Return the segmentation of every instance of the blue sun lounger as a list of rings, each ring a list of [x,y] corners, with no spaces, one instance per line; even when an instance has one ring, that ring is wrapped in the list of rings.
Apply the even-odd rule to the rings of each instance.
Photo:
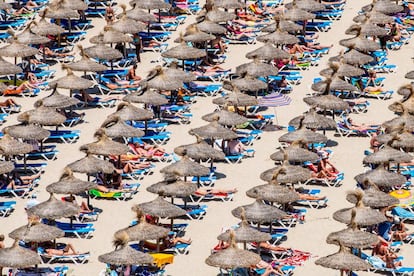
[[[75,264],[83,264],[87,262],[90,257],[89,251],[88,253],[77,254],[71,255],[50,255],[46,252],[44,248],[40,247],[38,247],[38,253],[41,257],[43,263],[48,264],[54,263],[57,262],[71,262]]]
[[[82,239],[87,239],[91,237],[93,232],[95,231],[94,225],[91,223],[68,223],[56,221],[56,227],[64,231],[65,235],[69,236],[73,236]]]
[[[16,204],[16,201],[7,201],[3,202],[0,202],[0,216],[3,217],[7,217],[13,211]]]

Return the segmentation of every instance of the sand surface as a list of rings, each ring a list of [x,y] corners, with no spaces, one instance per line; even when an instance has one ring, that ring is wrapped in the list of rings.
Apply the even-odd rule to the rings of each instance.
[[[286,129],[278,131],[265,131],[261,139],[255,141],[253,147],[256,151],[255,157],[246,159],[239,164],[232,165],[225,163],[216,164],[218,172],[224,176],[214,184],[219,188],[232,188],[237,187],[239,191],[232,202],[207,202],[208,211],[203,220],[190,222],[185,236],[193,239],[189,255],[176,255],[173,264],[166,266],[166,275],[217,275],[219,269],[207,266],[204,262],[217,242],[216,238],[223,228],[236,224],[239,220],[232,216],[230,211],[237,206],[253,203],[253,200],[245,195],[245,191],[256,185],[265,184],[258,178],[261,172],[274,166],[273,162],[269,157],[279,146],[278,137],[286,132]],[[338,247],[324,243],[326,236],[331,232],[346,228],[343,224],[337,222],[332,219],[332,213],[338,209],[351,206],[345,199],[346,192],[355,188],[353,177],[366,169],[362,165],[363,151],[369,147],[369,139],[362,137],[339,137],[328,131],[327,136],[339,145],[332,147],[333,153],[332,161],[345,175],[345,180],[342,186],[337,188],[317,187],[329,198],[328,207],[317,210],[308,209],[305,224],[299,224],[288,232],[288,239],[281,245],[311,252],[315,256],[323,256],[336,252]],[[140,190],[132,200],[124,202],[100,200],[92,200],[93,205],[104,210],[98,221],[94,223],[96,230],[92,238],[87,240],[63,238],[59,241],[72,242],[79,251],[89,251],[91,255],[90,263],[78,266],[69,264],[71,271],[70,275],[97,275],[106,266],[97,260],[98,256],[113,249],[111,244],[113,232],[128,225],[135,215],[130,209],[132,205],[153,200],[156,196],[147,192],[145,188],[163,178],[159,171],[165,164],[157,163],[155,173],[142,180]],[[263,113],[276,113],[279,125],[286,126],[289,120],[307,110],[307,106],[301,99],[309,92],[312,81],[325,66],[329,57],[337,54],[343,47],[339,46],[338,41],[345,37],[344,31],[351,23],[361,6],[368,4],[368,0],[347,2],[341,21],[334,21],[331,31],[320,33],[319,41],[323,45],[334,45],[329,54],[322,57],[319,66],[301,72],[304,78],[301,84],[296,86],[290,96],[293,102],[288,106],[268,110]],[[42,201],[48,198],[45,186],[58,180],[63,169],[66,165],[85,156],[78,149],[80,145],[94,141],[93,134],[108,114],[115,112],[111,109],[85,109],[85,122],[72,128],[81,130],[81,136],[78,142],[73,144],[58,144],[59,155],[57,160],[50,161],[38,187],[35,191],[38,195],[38,200]],[[214,111],[215,107],[211,102],[212,98],[198,97],[197,102],[192,105],[193,121],[188,125],[171,125],[167,130],[173,133],[171,139],[165,147],[169,153],[178,145],[196,142],[195,138],[187,133],[189,129],[207,124],[200,117],[205,114]],[[412,68],[413,45],[403,45],[402,50],[389,52],[389,63],[398,65],[398,73],[385,74],[385,89],[394,91],[401,85],[409,82],[402,76]],[[352,115],[355,121],[369,123],[380,123],[395,116],[386,108],[391,102],[400,99],[400,95],[394,94],[391,100],[384,101],[374,99],[370,100],[371,105],[368,112],[364,114]],[[24,209],[27,199],[16,199],[18,203],[15,211],[9,217],[0,219],[0,232],[6,234],[27,222]],[[261,42],[254,45],[230,45],[226,62],[221,66],[231,69],[250,60],[244,57],[245,53],[261,46]],[[295,275],[339,275],[339,272],[316,266],[313,258],[295,270]],[[159,54],[146,52],[142,56],[142,62],[138,66],[138,74],[143,76],[158,63],[152,62],[158,58]],[[404,265],[414,267],[414,246],[404,244],[400,253],[405,256]],[[86,48],[89,44],[88,38],[102,31],[104,24],[104,19],[93,19],[94,27],[82,43]],[[34,101],[49,94],[44,90],[36,99],[16,98],[23,106],[23,110],[31,109]],[[188,16],[185,25],[180,26],[168,42],[170,48],[176,45],[172,40],[190,23],[194,22],[196,16]],[[17,115],[11,115],[5,125],[15,124]],[[58,64],[51,68],[58,70],[57,77],[65,75]],[[6,245],[11,245],[13,240],[6,238]],[[358,275],[368,275],[373,273],[358,273]],[[409,225],[411,232],[413,227]]]

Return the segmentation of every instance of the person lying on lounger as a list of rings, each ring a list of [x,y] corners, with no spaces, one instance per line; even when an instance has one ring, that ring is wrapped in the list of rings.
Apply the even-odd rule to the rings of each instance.
[[[50,57],[64,57],[73,55],[73,53],[67,52],[68,53],[63,53],[52,51],[49,47],[41,46],[39,49],[39,54],[42,55],[44,54],[45,56]]]
[[[235,193],[238,191],[237,188],[229,189],[225,189],[207,188],[198,188],[194,193],[198,195],[202,195],[217,194],[221,194],[226,195],[231,193]]]
[[[16,173],[12,173],[14,174],[9,178],[3,174],[0,178],[0,189],[13,189],[13,190],[22,188],[26,188],[33,183],[34,180],[40,177],[41,173],[40,171],[38,174],[31,175],[27,176],[20,176]]]
[[[244,152],[246,149],[242,143],[238,140],[236,139],[232,139],[227,142],[227,146],[225,148],[225,153],[231,155],[238,155]]]
[[[128,145],[132,153],[136,155],[137,156],[142,157],[151,158],[155,156],[162,156],[166,153],[165,149],[162,148],[157,145],[152,145],[145,142],[140,143],[136,142],[137,143],[129,143]]]
[[[378,128],[378,126],[370,125],[366,125],[362,123],[362,124],[355,123],[352,118],[348,117],[345,122],[348,128],[353,130],[364,131],[373,130],[377,130]]]
[[[1,102],[0,103],[0,107],[10,108],[14,108],[12,109],[15,110],[15,112],[19,112],[21,107],[21,105],[17,104],[14,100],[10,98],[11,99],[6,99],[5,101]]]
[[[312,173],[311,172],[312,177],[317,178],[335,178],[339,171],[336,168],[329,160],[329,155],[325,153],[321,155],[321,159],[316,168],[312,163],[312,165],[308,167],[311,169]]]
[[[75,250],[74,246],[70,243],[67,243],[65,247],[62,249],[55,249],[51,248],[45,249],[46,253],[49,255],[67,256],[74,255],[78,255],[79,253],[79,252]]]
[[[185,244],[191,244],[193,240],[189,239],[185,239],[181,237],[175,237],[175,235],[172,235],[170,234],[165,237],[161,239],[161,242],[158,246],[161,251],[169,249],[173,247],[178,243]],[[152,251],[157,250],[157,244],[151,242],[145,241],[144,242],[144,247]]]
[[[64,197],[61,199],[67,202],[70,202],[75,204],[79,206],[80,208],[81,213],[89,213],[93,211],[90,209],[85,201],[82,201],[81,204],[78,204],[76,200],[75,196],[71,195],[70,196]]]
[[[36,87],[28,82],[29,81],[24,81],[18,86],[11,85],[7,82],[4,83],[9,86],[3,91],[3,95],[17,95],[22,93],[22,92],[27,90],[28,91],[32,92]]]
[[[120,89],[133,88],[137,88],[139,84],[139,81],[131,80],[131,81],[116,79],[118,78],[114,77],[109,79],[109,82],[104,82],[105,85],[110,89]]]
[[[103,98],[99,97],[94,97],[90,96],[90,94],[85,91],[87,90],[80,90],[80,95],[78,94],[74,95],[74,97],[86,103],[92,103],[107,102],[113,100],[119,100],[122,98],[119,96],[108,96]]]

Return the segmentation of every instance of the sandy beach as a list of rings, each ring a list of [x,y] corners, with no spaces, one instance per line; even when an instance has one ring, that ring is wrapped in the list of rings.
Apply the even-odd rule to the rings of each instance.
[[[255,141],[252,147],[256,152],[254,158],[247,158],[238,164],[229,164],[222,162],[216,164],[220,177],[214,185],[218,188],[238,188],[233,201],[226,202],[216,201],[204,202],[208,207],[206,216],[201,220],[181,221],[190,223],[184,236],[193,240],[189,255],[176,255],[173,263],[167,266],[165,275],[218,275],[219,269],[205,265],[205,260],[210,254],[211,249],[218,243],[217,238],[223,228],[237,224],[239,220],[231,215],[231,210],[239,206],[253,203],[254,200],[246,196],[245,192],[252,187],[264,183],[259,177],[260,173],[275,166],[269,156],[279,148],[278,138],[287,131],[287,127],[279,130],[264,130],[261,139]],[[346,226],[334,220],[331,215],[338,209],[353,206],[345,200],[346,192],[352,190],[356,187],[354,176],[367,170],[362,164],[365,149],[369,149],[369,137],[342,137],[329,130],[326,135],[338,145],[330,147],[333,151],[332,161],[346,177],[341,187],[314,186],[328,199],[328,207],[319,209],[307,209],[305,222],[289,229],[287,240],[280,245],[312,253],[312,258],[294,270],[294,275],[339,275],[339,271],[330,270],[314,264],[315,259],[336,252],[339,247],[326,244],[325,239],[329,233],[346,228]],[[72,243],[79,252],[90,251],[91,257],[87,264],[79,265],[68,264],[70,271],[68,275],[78,276],[89,275],[98,275],[106,266],[98,261],[98,256],[113,250],[112,239],[114,231],[129,225],[134,216],[131,208],[134,204],[146,202],[155,199],[156,195],[147,192],[146,187],[163,179],[160,169],[164,167],[165,163],[156,162],[155,172],[140,181],[141,187],[132,200],[126,201],[92,200],[94,206],[103,210],[98,219],[94,224],[95,231],[91,239],[62,238],[59,241]],[[310,86],[314,78],[319,76],[318,72],[326,67],[328,58],[337,54],[345,48],[338,44],[338,40],[348,37],[343,33],[353,23],[352,19],[363,6],[371,2],[367,0],[357,1],[348,0],[341,19],[333,22],[332,27],[329,31],[319,33],[318,41],[322,45],[334,44],[328,55],[323,55],[318,65],[301,72],[303,79],[300,85],[295,85],[289,95],[292,99],[291,105],[265,110],[263,114],[277,114],[277,124],[286,127],[289,121],[309,108],[301,99],[311,92]],[[85,122],[71,128],[81,131],[80,139],[74,144],[57,144],[59,154],[57,160],[49,161],[40,183],[34,192],[40,202],[47,200],[49,196],[45,189],[47,185],[58,180],[64,167],[68,164],[83,157],[84,153],[78,150],[81,145],[94,141],[93,135],[108,115],[114,112],[115,108],[82,109],[86,113]],[[188,134],[190,129],[207,124],[200,116],[214,111],[216,107],[212,102],[212,97],[197,97],[197,102],[191,105],[192,121],[187,125],[169,125],[167,130],[172,132],[171,139],[163,147],[171,153],[176,146],[196,142],[195,137]],[[385,77],[384,89],[395,91],[401,86],[410,82],[403,76],[413,68],[413,45],[411,41],[399,50],[388,52],[389,63],[397,65],[397,73],[378,74]],[[379,124],[396,116],[386,107],[402,97],[395,93],[390,100],[368,99],[371,105],[367,113],[350,115],[355,121],[369,124],[374,123]],[[26,224],[26,214],[24,208],[28,199],[17,198],[16,210],[8,217],[0,219],[0,233],[6,235],[14,229]],[[220,66],[234,71],[236,66],[251,61],[244,57],[246,53],[263,45],[259,42],[253,45],[229,45],[226,62]],[[146,52],[141,55],[142,62],[138,64],[137,74],[144,77],[152,68],[161,63],[153,62],[158,59],[159,53]],[[404,266],[414,267],[414,245],[404,244],[398,254],[406,257],[403,261]],[[92,23],[95,27],[89,30],[86,39],[80,43],[85,47],[90,47],[89,38],[101,32],[105,23],[104,19],[94,18]],[[48,95],[50,91],[42,91],[39,96],[32,98],[15,98],[24,111],[32,109],[35,101]],[[195,21],[195,15],[189,15],[184,25],[180,25],[168,41],[169,49],[177,44],[173,42],[187,26]],[[17,114],[12,114],[2,127],[17,124]],[[59,64],[50,67],[57,70],[56,79],[66,74]],[[13,242],[8,236],[5,242],[7,246],[11,246]],[[121,11],[119,4],[129,2],[125,0],[119,0],[117,12]],[[358,275],[372,275],[372,272],[358,272]],[[409,234],[414,230],[413,225],[409,223]],[[85,175],[75,174],[78,178],[86,179]],[[77,60],[80,52],[75,48]],[[68,96],[68,91],[58,90]]]

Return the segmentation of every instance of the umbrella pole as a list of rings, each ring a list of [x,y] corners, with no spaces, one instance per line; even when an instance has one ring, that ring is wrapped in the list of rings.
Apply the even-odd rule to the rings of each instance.
[[[170,221],[171,225],[170,223],[170,229],[172,232],[174,227],[173,222],[173,218],[171,218]]]
[[[18,75],[14,74],[14,84],[16,87],[17,83],[17,76]],[[14,63],[16,66],[17,62],[17,58],[15,55],[14,59]],[[30,64],[29,65],[30,67]]]
[[[24,160],[24,170],[26,174],[27,170],[26,172],[27,168],[27,164],[26,155],[25,153],[23,158]]]

